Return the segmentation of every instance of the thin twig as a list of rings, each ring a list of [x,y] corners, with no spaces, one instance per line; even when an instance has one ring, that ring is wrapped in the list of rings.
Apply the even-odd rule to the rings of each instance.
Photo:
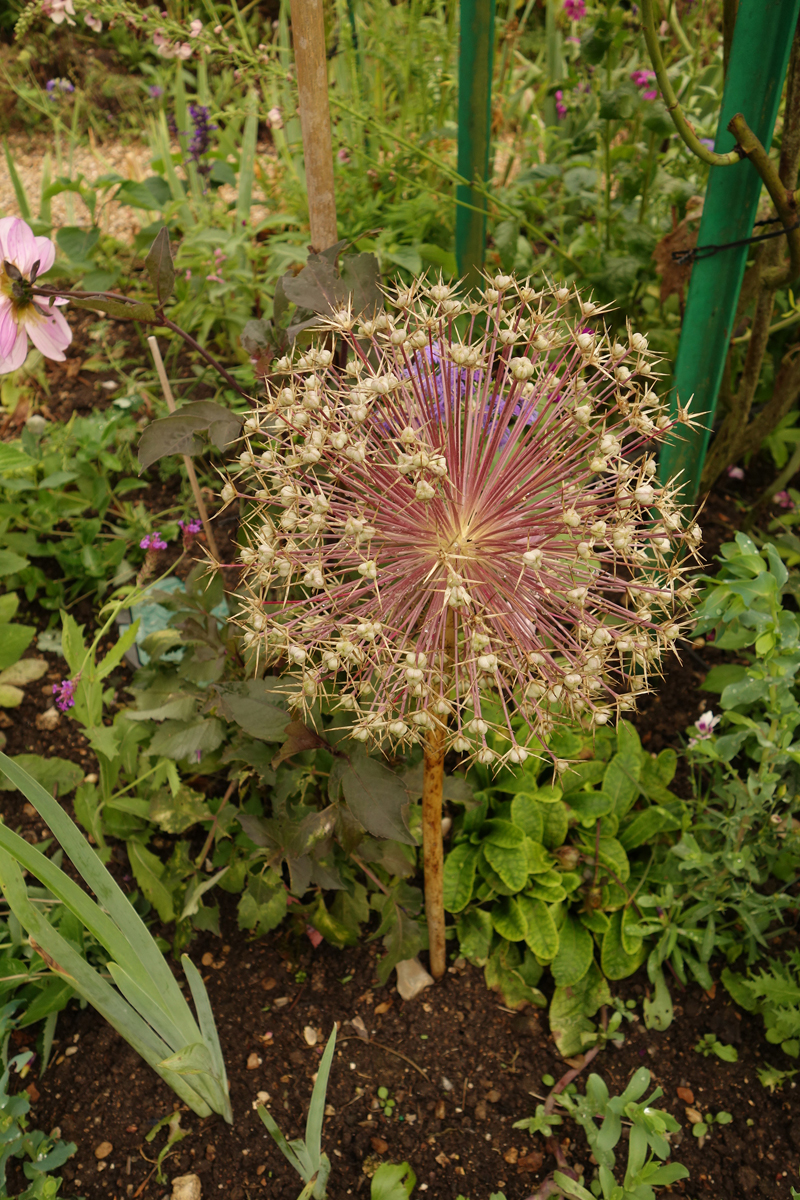
[[[352,1040],[356,1040],[366,1045],[374,1046],[392,1054],[406,1062],[422,1075],[430,1085],[431,1081],[427,1073],[413,1060],[392,1048],[371,1039],[366,1040],[356,1034],[349,1037],[338,1039],[342,1042]]]
[[[219,563],[221,557],[211,527],[206,507],[201,492],[194,465],[189,455],[183,455],[184,464],[190,483],[199,515],[205,532],[210,552],[215,561]],[[150,335],[147,340],[151,350],[159,378],[169,411],[174,414],[177,410],[173,394],[170,387],[156,338]]]

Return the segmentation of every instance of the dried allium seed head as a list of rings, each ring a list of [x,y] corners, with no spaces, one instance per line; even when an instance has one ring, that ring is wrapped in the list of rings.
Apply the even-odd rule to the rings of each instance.
[[[351,357],[347,369],[337,370],[329,350],[316,348],[280,362],[264,406],[247,428],[239,483],[222,491],[227,500],[251,482],[250,547],[241,554],[250,593],[247,641],[269,662],[289,663],[286,682],[292,705],[307,712],[315,701],[349,712],[354,735],[371,742],[410,743],[444,726],[450,747],[486,762],[522,763],[532,742],[538,747],[559,720],[579,720],[591,728],[634,706],[662,654],[681,632],[672,607],[680,585],[679,551],[695,552],[701,532],[694,523],[684,532],[672,489],[657,486],[651,446],[672,427],[647,381],[652,377],[646,340],[630,338],[629,367],[620,370],[619,345],[584,323],[601,309],[579,297],[575,325],[566,318],[565,289],[537,292],[502,276],[484,291],[484,302],[464,305],[473,320],[461,336],[453,328],[453,289],[440,282],[405,290],[398,296],[403,334],[382,314],[351,331],[339,313],[326,324],[340,333]]]

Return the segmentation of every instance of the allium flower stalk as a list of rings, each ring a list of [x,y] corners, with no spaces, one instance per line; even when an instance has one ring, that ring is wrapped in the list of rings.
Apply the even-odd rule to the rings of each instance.
[[[658,486],[653,448],[673,426],[653,388],[656,378],[646,338],[632,331],[619,343],[596,321],[603,310],[564,287],[537,290],[497,275],[475,303],[464,303],[446,284],[421,284],[395,294],[393,313],[357,323],[346,310],[323,323],[350,346],[346,372],[338,372],[329,349],[312,349],[278,361],[263,407],[246,422],[241,476],[222,491],[226,502],[238,493],[251,500],[250,546],[241,552],[250,593],[246,639],[268,662],[284,665],[291,705],[307,714],[315,702],[350,713],[352,737],[374,745],[423,743],[438,775],[447,748],[495,766],[520,763],[542,746],[559,720],[600,726],[632,707],[680,630],[672,609],[691,594],[681,586],[680,548],[697,549],[701,531],[693,522],[685,530],[670,487]]]

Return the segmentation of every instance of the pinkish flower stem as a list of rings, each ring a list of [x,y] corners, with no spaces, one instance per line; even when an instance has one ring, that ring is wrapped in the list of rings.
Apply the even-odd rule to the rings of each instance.
[[[430,969],[434,978],[439,979],[444,975],[446,966],[443,891],[442,803],[445,745],[445,729],[441,725],[427,732],[424,749],[422,816],[425,905],[428,925]]]

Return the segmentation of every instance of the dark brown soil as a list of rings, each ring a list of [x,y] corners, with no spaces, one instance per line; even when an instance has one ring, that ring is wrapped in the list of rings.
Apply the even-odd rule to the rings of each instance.
[[[322,1143],[333,1163],[330,1200],[370,1194],[366,1174],[382,1161],[409,1161],[431,1200],[462,1195],[480,1200],[501,1189],[510,1200],[526,1198],[556,1165],[541,1139],[511,1128],[547,1095],[542,1075],[560,1076],[566,1070],[548,1034],[546,1016],[530,1009],[514,1015],[486,987],[480,970],[450,968],[443,982],[406,1005],[392,988],[376,987],[374,946],[338,951],[324,945],[313,951],[303,936],[285,932],[250,943],[236,930],[232,903],[223,915],[223,938],[205,937],[192,946],[192,959],[202,962],[228,1068],[235,1122],[231,1129],[216,1117],[201,1120],[185,1109],[180,1122],[189,1133],[164,1163],[166,1180],[191,1172],[201,1177],[204,1197],[295,1199],[301,1187],[252,1108],[260,1094],[288,1137],[301,1136],[320,1051],[335,1021],[341,1023]],[[773,1095],[760,1086],[755,1072],[767,1062],[785,1069],[795,1065],[763,1038],[761,1023],[733,1007],[719,986],[713,998],[694,989],[675,992],[675,1022],[664,1035],[646,1030],[640,1018],[625,1026],[625,1046],[605,1049],[590,1066],[618,1093],[638,1067],[646,1066],[665,1096],[657,1102],[681,1122],[673,1157],[691,1169],[690,1181],[674,1187],[675,1196],[757,1200],[790,1197],[790,1184],[800,1184],[800,1119],[792,1083]],[[167,1087],[92,1010],[73,1006],[59,1017],[54,1063],[32,1087],[36,1122],[78,1143],[78,1152],[64,1169],[66,1197],[77,1194],[89,1200],[162,1199],[171,1192],[152,1171],[164,1134],[148,1145],[144,1137],[155,1123],[181,1106]],[[732,1124],[715,1127],[701,1147],[693,1135],[678,1088],[691,1090],[694,1108],[706,1113],[730,1112]],[[693,1048],[708,1031],[739,1049],[738,1064],[703,1058]],[[569,1162],[590,1167],[582,1131],[565,1121],[559,1136]],[[385,1087],[396,1101],[395,1116],[388,1120],[376,1105],[378,1087]],[[636,976],[615,989],[638,1002],[644,994],[644,983]],[[359,1016],[372,1039],[366,1044],[348,1022]],[[93,1151],[106,1140],[113,1152],[99,1163]]]

